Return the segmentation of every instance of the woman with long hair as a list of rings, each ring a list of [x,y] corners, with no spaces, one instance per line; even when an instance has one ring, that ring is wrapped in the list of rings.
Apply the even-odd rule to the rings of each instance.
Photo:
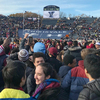
[[[42,63],[38,65],[35,70],[35,74],[34,77],[36,81],[36,83],[38,86],[38,87],[35,92],[33,96],[34,97],[38,100],[67,100],[67,93],[61,88],[60,83],[58,80],[59,79],[56,73],[56,72],[50,64],[46,63]]]

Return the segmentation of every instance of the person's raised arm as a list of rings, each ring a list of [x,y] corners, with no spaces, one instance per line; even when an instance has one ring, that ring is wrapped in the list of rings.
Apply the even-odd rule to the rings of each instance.
[[[25,45],[26,39],[27,38],[29,34],[27,32],[24,36],[24,40],[23,38],[19,46],[19,50],[24,49],[25,49]],[[27,51],[28,51],[28,50],[27,49]]]
[[[9,37],[5,39],[3,43],[0,47],[0,55],[1,55],[5,54],[4,49],[4,48],[10,44],[10,38]]]

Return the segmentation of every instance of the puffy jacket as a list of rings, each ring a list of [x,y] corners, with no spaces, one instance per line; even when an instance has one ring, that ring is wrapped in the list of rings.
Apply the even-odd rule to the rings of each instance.
[[[68,71],[72,69],[73,68],[65,65],[63,67],[62,65],[59,69],[58,75],[61,79],[61,81],[62,81],[64,77],[65,77],[68,72]]]
[[[82,60],[80,52],[82,49],[82,48],[77,46],[73,46],[73,47],[68,48],[67,52],[66,50],[64,56],[67,54],[71,54],[72,55],[76,58],[77,64],[78,67],[78,61],[81,60]]]
[[[67,92],[68,94],[69,92],[69,98],[68,96],[69,100],[77,100],[80,92],[83,88],[83,84],[84,86],[89,80],[86,76],[84,70],[83,60],[82,60],[80,61],[79,62],[79,66],[74,68],[70,70],[63,80],[62,85],[62,86]]]
[[[79,95],[78,100],[100,100],[100,79],[95,79],[97,80],[94,80],[90,82],[85,85],[83,90],[81,91]]]

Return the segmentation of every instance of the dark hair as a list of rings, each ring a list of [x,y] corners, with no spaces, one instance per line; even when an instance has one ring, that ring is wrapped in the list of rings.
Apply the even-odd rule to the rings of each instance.
[[[5,85],[5,88],[20,88],[20,85],[22,77],[26,78],[25,77],[25,70],[26,66],[23,62],[17,61],[12,61],[10,62],[6,65],[2,71],[4,81]]]
[[[44,54],[40,52],[37,52],[33,54],[33,64],[35,62],[35,58],[37,58],[42,57],[45,61],[45,55]]]
[[[10,51],[10,47],[9,46],[5,46],[4,51],[7,55]]]
[[[46,77],[49,75],[50,75],[50,78],[59,79],[56,72],[53,68],[52,65],[51,65],[48,63],[42,63],[37,66],[41,66]]]
[[[78,42],[77,41],[73,41],[73,45],[76,46],[78,46]]]
[[[100,78],[100,57],[94,54],[90,54],[86,56],[84,60],[84,67],[91,76],[91,77],[95,79]]]
[[[0,45],[4,44],[3,43],[3,39],[1,37],[0,39]]]
[[[16,47],[12,49],[11,52],[12,53],[19,52],[19,48],[17,47],[16,49]]]
[[[34,39],[34,43],[37,43],[39,41],[35,40]]]
[[[63,63],[66,65],[70,64],[68,63],[72,64],[74,59],[75,59],[75,57],[69,54],[66,54],[63,59]]]

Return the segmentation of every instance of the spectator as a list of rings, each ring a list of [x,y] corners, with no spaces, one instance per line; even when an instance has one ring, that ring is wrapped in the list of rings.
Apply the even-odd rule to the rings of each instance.
[[[30,96],[32,96],[34,93],[36,86],[34,76],[35,72],[35,68],[41,63],[44,63],[45,61],[45,55],[44,54],[40,52],[37,52],[33,54],[33,58],[30,59],[32,60],[35,67],[28,77],[27,80],[27,91]]]
[[[62,66],[62,63],[56,59],[57,55],[57,49],[53,47],[52,47],[48,49],[49,53],[47,53],[44,43],[38,42],[34,45],[33,51],[34,49],[34,52],[41,52],[45,54],[45,62],[51,63],[50,64],[54,67],[52,68],[56,69],[57,73],[58,71],[60,66]],[[54,51],[53,52],[53,50],[54,50]]]
[[[41,52],[45,54],[46,53],[46,49],[44,44],[40,42],[36,42],[38,43],[35,43],[33,50],[35,52]]]
[[[94,48],[94,45],[95,41],[93,39],[92,42],[88,43],[90,44],[85,47],[87,48]]]
[[[60,67],[58,74],[62,81],[63,79],[68,72],[70,70],[76,66],[76,60],[74,56],[67,54],[69,55],[65,55],[63,59],[63,61],[64,65]]]
[[[85,73],[88,78],[89,78],[89,82],[85,85],[83,89],[80,93],[78,100],[99,100],[100,98],[100,86],[99,88],[100,84],[100,57],[94,54],[91,54],[87,55],[84,61]]]
[[[98,42],[96,42],[95,47],[96,49],[100,49],[100,43]]]
[[[60,87],[60,84],[58,80],[56,79],[58,79],[57,75],[55,71],[51,65],[47,63],[42,63],[38,65],[35,70],[35,75],[34,77],[36,81],[36,84],[39,85],[34,94],[33,97],[37,98],[37,100],[67,100],[66,96],[67,96],[66,92]]]
[[[67,54],[71,54],[72,55],[76,58],[77,62],[77,66],[78,65],[78,61],[81,60],[82,60],[80,52],[82,50],[81,47],[78,47],[78,42],[77,41],[73,41],[73,46],[69,48],[68,48],[67,52],[66,50],[64,56]]]
[[[74,68],[73,68],[70,70],[69,71],[67,75],[65,77],[62,82],[62,87],[67,91],[65,92],[69,93],[69,97],[68,95],[69,100],[71,99],[72,100],[77,100],[80,92],[83,88],[83,84],[84,85],[89,81],[86,75],[85,76],[84,65],[84,61],[82,61],[85,59],[86,55],[91,54],[95,52],[95,49],[83,49],[81,52],[81,56],[83,60],[80,60],[78,63],[78,66]]]
[[[81,52],[81,56],[83,60],[80,60],[78,64],[79,66],[72,69],[71,69],[65,77],[62,83],[62,87],[67,91],[68,94],[69,92],[69,98],[68,96],[69,100],[71,99],[72,100],[77,100],[80,92],[83,88],[83,84],[84,85],[89,81],[86,75],[85,76],[84,65],[84,61],[83,61],[88,54],[98,54],[96,55],[100,54],[100,51],[96,50],[92,48],[90,49],[83,49]]]
[[[6,65],[7,64],[6,60],[8,56],[7,53],[8,53],[10,48],[9,49],[10,39],[8,38],[3,41],[5,42],[2,41],[3,44],[0,46],[0,92],[4,87],[4,83],[2,75],[2,70]]]
[[[21,87],[25,84],[26,77],[25,72],[25,66],[27,66],[23,63],[19,61],[11,61],[13,62],[9,62],[5,68],[3,70],[3,77],[5,85],[5,89],[2,90],[0,94],[0,98],[5,99],[5,98],[10,99],[14,98],[17,99],[21,98],[25,98],[29,99],[30,98],[31,99],[29,95],[24,92]]]
[[[7,63],[12,62],[10,61],[18,60],[26,64],[27,68],[26,66],[26,80],[28,76],[32,70],[33,69],[29,66],[28,66],[27,62],[29,59],[29,54],[27,50],[26,49],[22,49],[18,52],[14,52],[16,53],[10,55],[6,60],[7,60]],[[26,93],[27,93],[26,83],[23,88]]]
[[[58,74],[59,69],[62,65],[62,63],[58,60],[56,59],[57,55],[57,49],[54,47],[52,47],[48,49],[48,54],[50,58],[49,57],[49,62],[53,67],[56,71]]]
[[[64,50],[63,50],[59,53],[61,54],[58,54],[56,58],[61,62],[63,63],[63,62]]]

